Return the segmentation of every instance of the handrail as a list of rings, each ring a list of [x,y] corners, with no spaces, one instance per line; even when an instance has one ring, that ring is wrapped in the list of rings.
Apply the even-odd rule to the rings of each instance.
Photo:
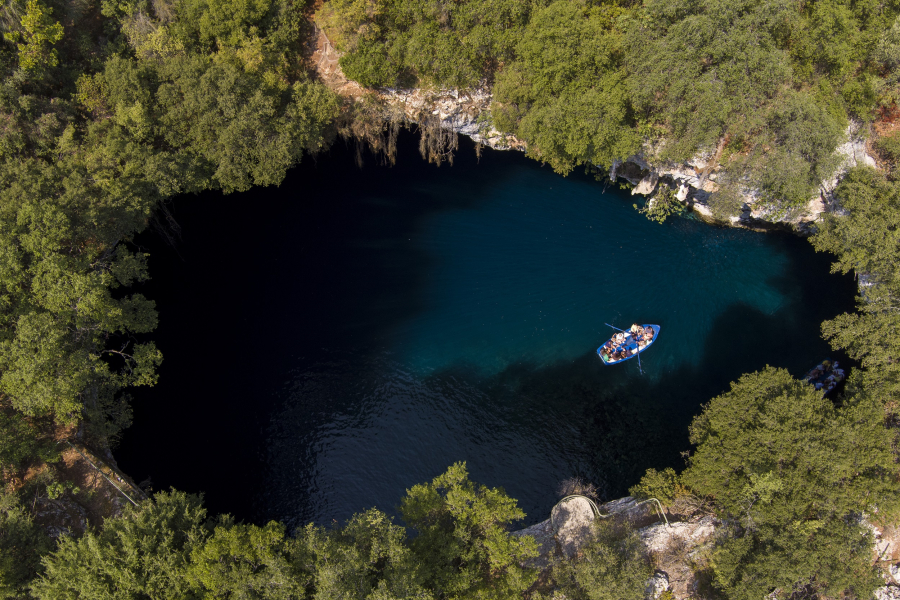
[[[551,510],[550,521],[554,531],[558,531],[554,519],[554,510],[562,503],[574,498],[582,498],[588,501],[595,516],[604,519],[611,517],[614,513],[603,515],[595,502],[589,497],[579,494],[575,494],[566,496],[557,502]],[[672,527],[666,516],[662,506],[658,499],[654,498],[649,498],[636,504],[629,510],[650,502],[655,502],[654,511],[658,513],[665,521],[667,527]]]
[[[91,460],[75,446],[67,440],[65,440],[68,445],[77,452],[96,470],[126,498],[135,506],[139,504],[136,502],[127,494]]]

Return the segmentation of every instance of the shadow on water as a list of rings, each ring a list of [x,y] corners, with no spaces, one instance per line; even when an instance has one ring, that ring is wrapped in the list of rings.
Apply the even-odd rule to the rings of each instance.
[[[165,356],[157,386],[133,390],[134,423],[115,452],[121,467],[139,481],[150,477],[154,489],[175,488],[191,492],[206,492],[208,509],[250,518],[254,496],[262,485],[261,436],[280,385],[299,357],[333,345],[339,336],[341,346],[373,347],[397,322],[425,310],[420,283],[432,266],[429,257],[404,243],[418,230],[422,221],[441,211],[470,209],[483,200],[485,189],[501,185],[524,160],[520,155],[486,151],[478,163],[470,143],[463,142],[454,167],[437,169],[420,161],[412,133],[402,133],[396,167],[378,167],[375,156],[360,170],[354,163],[354,150],[338,143],[328,152],[293,169],[280,187],[258,188],[239,194],[206,193],[176,199],[171,210],[183,233],[173,249],[161,235],[149,230],[136,241],[149,254],[152,279],[134,289],[157,302],[159,326],[151,336]],[[443,177],[456,193],[438,198],[420,191]]]
[[[701,406],[741,374],[773,363],[799,375],[829,352],[819,337],[819,321],[852,307],[855,290],[852,278],[828,276],[828,256],[814,255],[805,240],[774,234],[749,243],[772,244],[788,259],[774,267],[766,283],[785,298],[778,309],[763,313],[748,299],[724,304],[698,339],[678,339],[662,315],[660,344],[641,356],[647,376],[637,376],[637,361],[605,368],[591,349],[565,360],[513,360],[491,373],[459,358],[429,372],[415,371],[385,340],[417,316],[428,312],[434,299],[424,289],[437,259],[413,242],[430,219],[441,212],[475,210],[512,178],[532,175],[543,168],[515,153],[486,152],[479,165],[466,142],[452,169],[425,166],[417,157],[414,139],[402,137],[397,167],[355,169],[352,150],[339,148],[292,171],[283,186],[228,196],[211,193],[177,200],[174,212],[184,231],[177,252],[149,233],[138,239],[151,253],[152,280],[139,291],[158,302],[161,323],[153,337],[165,356],[157,387],[135,392],[135,423],[116,452],[123,469],[139,480],[151,475],[156,487],[207,493],[208,509],[259,522],[279,518],[292,526],[344,518],[373,505],[389,511],[411,485],[431,479],[456,460],[467,460],[473,480],[507,489],[535,522],[546,518],[558,480],[577,473],[599,484],[608,498],[624,494],[648,467],[681,466],[680,452],[688,449],[687,427]],[[550,260],[538,270],[554,270],[586,287],[605,274],[574,259],[561,270]],[[709,268],[730,278],[728,259],[705,247],[688,249],[695,254],[684,270]],[[698,344],[697,359],[666,362],[689,353],[665,351],[677,344]],[[725,230],[719,235],[681,236],[713,245],[741,234]],[[673,297],[683,332],[692,307]],[[692,235],[706,226],[687,222],[675,225]],[[523,282],[540,266],[524,263]],[[556,313],[571,305],[559,300]]]

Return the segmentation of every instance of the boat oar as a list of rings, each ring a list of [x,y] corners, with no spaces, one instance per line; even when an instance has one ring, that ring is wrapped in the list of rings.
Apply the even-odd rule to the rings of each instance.
[[[625,330],[620,329],[611,325],[607,323],[603,323],[606,325],[621,332],[625,332]]]
[[[639,365],[639,371],[642,376],[643,374],[640,357],[640,349],[638,346],[638,352],[637,356]]]

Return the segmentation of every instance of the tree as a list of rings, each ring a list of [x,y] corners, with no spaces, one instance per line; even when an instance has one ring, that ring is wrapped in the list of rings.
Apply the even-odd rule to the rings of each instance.
[[[50,540],[40,527],[34,524],[26,510],[20,503],[15,494],[0,490],[0,599],[11,599],[26,597],[28,584],[39,570],[41,557],[51,549]]]
[[[611,165],[614,160],[626,158],[640,149],[640,138],[633,126],[625,72],[622,66],[622,36],[614,27],[616,14],[604,8],[592,8],[565,0],[555,2],[536,12],[516,48],[517,60],[498,73],[492,110],[497,126],[522,138],[528,143],[528,153],[535,158],[548,162],[557,172],[568,173],[577,165]]]
[[[262,527],[234,523],[229,519],[223,519],[216,527],[211,537],[193,549],[188,576],[207,592],[206,597],[240,600],[280,600],[303,598],[310,578],[294,568],[293,557],[297,548],[297,542],[286,537],[283,525],[273,521]]]
[[[593,534],[587,544],[581,548],[580,555],[568,561],[562,561],[553,568],[553,577],[565,597],[574,600],[639,600],[644,598],[647,581],[653,572],[639,535],[628,522],[595,521]]]
[[[859,312],[843,314],[822,324],[823,334],[835,348],[842,348],[863,365],[865,371],[854,378],[872,394],[878,395],[889,410],[896,413],[896,404],[900,390],[900,364],[896,359],[900,354],[896,332],[900,329],[900,259],[900,184],[890,181],[872,168],[857,168],[850,171],[835,190],[835,194],[849,214],[845,216],[825,215],[816,233],[811,240],[817,251],[826,251],[837,255],[831,271],[846,273],[853,271],[865,282],[859,304]]]
[[[425,570],[425,583],[438,597],[450,599],[502,598],[517,599],[536,579],[535,571],[520,566],[524,560],[538,555],[534,538],[510,536],[505,530],[508,523],[526,516],[500,488],[489,488],[470,482],[464,463],[456,463],[430,483],[413,486],[401,502],[400,511],[406,523],[418,532],[411,545],[417,561]]]
[[[56,551],[43,559],[44,572],[32,586],[32,594],[41,600],[60,600],[72,598],[105,600],[144,598],[152,600],[168,600],[191,597],[193,588],[187,575],[193,550],[206,540],[211,532],[200,497],[174,491],[157,493],[151,501],[146,501],[136,508],[128,508],[121,518],[107,519],[101,532],[87,532],[82,538],[62,537]]]
[[[21,25],[24,33],[17,32],[4,34],[7,39],[17,43],[19,55],[19,67],[25,71],[37,71],[58,65],[58,53],[52,46],[63,38],[63,28],[61,24],[51,19],[52,9],[44,5],[38,0],[27,0],[26,9],[21,21]]]
[[[312,573],[314,591],[311,596],[314,600],[366,600],[370,599],[385,600],[430,600],[435,597],[423,586],[422,565],[417,563],[417,557],[410,551],[405,530],[393,523],[390,517],[374,508],[353,516],[345,526],[329,531],[311,524],[298,532],[301,549],[298,560],[304,572]]]
[[[693,492],[712,497],[724,513],[734,520],[735,528],[715,559],[718,584],[735,597],[756,598],[778,588],[789,590],[797,584],[810,582],[823,593],[832,597],[846,590],[861,598],[872,592],[876,580],[871,562],[861,549],[867,547],[867,533],[857,518],[863,511],[890,515],[897,514],[897,486],[891,432],[885,427],[881,403],[867,393],[848,398],[839,409],[807,383],[793,379],[786,371],[769,367],[762,371],[742,376],[728,392],[711,400],[690,426],[690,441],[698,447],[681,479]]]
[[[423,0],[332,0],[316,17],[333,38],[339,49],[345,53],[340,62],[346,75],[367,87],[395,86],[398,82],[447,85],[469,87],[491,78],[499,65],[512,59],[513,50],[534,7],[540,5],[541,1],[495,0],[472,0],[427,2]]]

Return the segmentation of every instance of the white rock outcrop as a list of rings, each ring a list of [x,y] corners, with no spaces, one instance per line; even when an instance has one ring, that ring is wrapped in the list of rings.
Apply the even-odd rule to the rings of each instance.
[[[467,90],[449,89],[389,89],[380,91],[379,96],[385,101],[402,109],[407,120],[418,124],[429,115],[439,118],[441,128],[469,137],[475,141],[489,147],[500,150],[512,149],[525,150],[525,144],[513,136],[502,133],[493,127],[490,117],[491,93],[485,86]]]
[[[674,544],[681,544],[693,547],[700,545],[712,537],[715,531],[716,523],[714,517],[708,516],[696,522],[677,522],[670,525],[659,523],[644,528],[640,530],[641,541],[650,552],[665,552]]]
[[[444,89],[438,90],[410,89],[391,89],[380,92],[381,97],[389,103],[402,107],[408,121],[420,123],[424,115],[435,115],[439,120],[442,128],[465,135],[482,144],[498,150],[512,149],[524,151],[526,147],[524,142],[493,127],[490,116],[492,94],[486,86],[469,90]],[[710,164],[714,159],[714,152],[701,153],[684,163],[657,162],[646,159],[653,151],[649,148],[645,152],[614,163],[608,174],[611,180],[621,179],[634,185],[632,194],[652,195],[660,181],[666,181],[678,190],[676,197],[706,219],[714,219],[713,213],[708,204],[709,196],[720,189],[716,181],[723,166]],[[832,176],[821,184],[819,194],[802,207],[788,210],[760,202],[760,194],[754,189],[742,190],[745,204],[741,214],[731,218],[729,224],[736,226],[759,226],[767,224],[782,224],[805,234],[822,213],[840,211],[833,192],[843,174],[850,168],[859,165],[876,166],[874,158],[867,153],[865,140],[860,134],[860,123],[851,123],[846,132],[846,141],[835,150],[843,158]]]
[[[648,600],[657,600],[663,593],[669,589],[669,582],[668,575],[664,572],[657,570],[647,582],[645,590],[645,598]]]

